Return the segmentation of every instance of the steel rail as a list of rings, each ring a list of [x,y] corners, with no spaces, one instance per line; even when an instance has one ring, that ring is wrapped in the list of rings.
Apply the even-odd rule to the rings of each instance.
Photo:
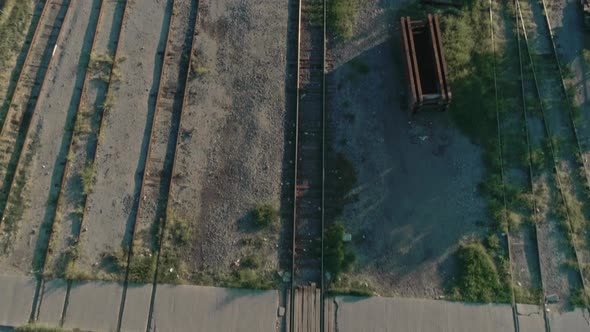
[[[293,182],[292,238],[291,249],[291,274],[290,297],[290,322],[289,326],[291,331],[296,331],[295,320],[296,274],[297,268],[296,257],[297,237],[298,239],[297,229],[298,207],[297,209],[298,195],[298,180],[301,176],[298,171],[300,154],[299,152],[300,142],[299,130],[303,127],[299,124],[301,117],[301,105],[300,101],[303,96],[301,85],[302,56],[301,47],[303,25],[302,24],[302,14],[303,0],[297,0],[297,8],[296,12],[297,30],[296,87],[295,114],[294,165]],[[326,147],[325,149],[326,129],[325,125],[326,119],[326,63],[327,19],[327,4],[326,0],[322,0],[321,5],[321,11],[322,15],[321,24],[322,36],[321,41],[322,45],[321,56],[321,99],[320,103],[321,111],[321,168],[320,219],[320,290],[320,324],[319,328],[323,332],[325,320],[324,306],[325,286],[324,253],[325,209],[325,159]],[[313,65],[308,64],[308,70],[312,70]],[[313,44],[313,37],[309,42]],[[310,44],[310,50],[314,45]],[[309,23],[311,28],[314,25]]]
[[[513,260],[512,256],[510,227],[508,224],[508,212],[506,196],[506,183],[504,165],[504,161],[502,145],[502,138],[498,96],[497,69],[497,57],[496,44],[494,32],[494,19],[492,6],[494,1],[489,0],[490,36],[492,45],[493,61],[493,73],[494,95],[497,132],[497,141],[499,152],[500,175],[501,179],[502,195],[503,207],[504,205],[503,221],[507,226],[506,235],[506,239],[509,262]],[[512,269],[512,264],[510,263],[509,273],[510,275],[510,285],[511,303],[514,327],[516,332],[519,332],[519,324],[517,316],[516,301],[514,289],[514,277]]]
[[[297,186],[297,174],[299,153],[298,152],[299,130],[300,93],[300,72],[301,50],[300,46],[301,42],[301,22],[302,0],[291,0],[293,1],[297,1],[297,25],[296,66],[296,88],[295,115],[294,162],[293,190],[292,225],[292,249],[291,271],[290,304],[290,316],[289,331],[295,331],[294,327],[295,319],[295,273],[296,267],[295,263],[296,243],[296,222],[297,210],[296,206]]]

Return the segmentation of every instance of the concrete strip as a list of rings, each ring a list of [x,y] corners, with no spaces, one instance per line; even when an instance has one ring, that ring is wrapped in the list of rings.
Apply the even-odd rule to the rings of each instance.
[[[545,331],[545,323],[543,315],[543,308],[537,305],[517,304],[517,309],[519,329],[520,332],[530,332]]]
[[[55,280],[46,281],[44,285],[37,322],[39,323],[58,326],[61,320],[67,292],[67,281],[60,279],[53,279]]]
[[[114,331],[117,327],[123,287],[120,283],[94,281],[96,282],[77,282],[72,285],[70,292],[69,299],[64,322],[64,327],[69,329],[78,328],[83,330],[98,331]]]
[[[152,285],[150,284],[145,285],[133,284],[129,284],[127,288],[125,303],[122,320],[121,331],[144,331],[146,330],[152,291]]]
[[[216,288],[212,287],[189,286],[157,285],[153,322],[155,332],[173,331],[178,332],[186,331],[191,332],[208,332],[212,331],[221,332],[237,332],[241,331],[274,332],[278,323],[277,311],[279,304],[278,291],[262,291]]]
[[[551,311],[548,314],[550,329],[551,332],[574,332],[590,331],[590,318],[587,310],[580,309],[578,308],[573,311],[560,313]]]
[[[9,326],[19,326],[28,323],[30,318],[37,284],[37,280],[35,278],[23,276],[0,276],[0,325]]]
[[[340,332],[383,331],[458,332],[462,331],[469,332],[476,331],[481,332],[514,331],[514,326],[511,307],[507,305],[478,305],[422,299],[396,298],[384,298],[336,297],[337,304],[335,309],[338,329]]]

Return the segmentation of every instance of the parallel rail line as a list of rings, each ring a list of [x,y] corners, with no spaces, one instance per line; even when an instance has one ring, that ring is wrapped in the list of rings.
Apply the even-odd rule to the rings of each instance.
[[[568,233],[571,238],[574,239],[573,228],[571,222],[571,216],[565,196],[562,182],[560,178],[558,166],[557,162],[556,149],[551,139],[551,129],[550,129],[546,119],[546,111],[542,101],[541,92],[537,73],[531,51],[532,51],[529,42],[527,32],[522,13],[519,0],[515,0],[516,4],[516,9],[520,18],[521,26],[531,68],[536,94],[539,101],[539,108],[541,112],[541,118],[543,125],[549,144],[548,144],[552,160],[553,170],[556,174],[555,181],[558,189],[561,202],[565,208],[565,217],[568,227]],[[579,268],[577,269],[583,289],[587,290],[585,279],[581,270],[583,266],[580,259],[579,250],[576,241],[572,241],[571,246],[572,244],[575,260]]]
[[[52,225],[48,241],[48,243],[52,243],[53,237],[55,231],[54,226],[56,217],[59,213],[65,191],[65,187],[67,176],[69,173],[71,162],[69,158],[66,158],[63,172],[61,176],[60,185],[57,199],[56,210],[52,218]],[[84,72],[84,78],[81,90],[79,102],[77,106],[77,110],[74,119],[74,129],[81,120],[81,114],[85,105],[84,102],[88,87],[88,83],[90,79],[88,66]],[[91,54],[94,54],[96,42],[103,13],[103,4],[105,0],[101,0],[99,3],[99,9],[98,17],[96,20],[96,26],[93,33],[91,49]],[[73,131],[69,141],[68,152],[73,150],[76,133]],[[46,270],[47,258],[47,253],[45,253],[43,260],[41,273]]]
[[[321,0],[321,9],[319,1],[297,0],[295,10],[291,12],[297,14],[297,42],[295,126],[294,182],[293,202],[292,249],[290,312],[289,326],[291,331],[323,329],[324,321],[323,299],[324,293],[324,242],[323,235],[324,229],[325,149],[325,109],[326,79],[325,75],[326,65],[326,0]],[[299,317],[296,303],[297,289],[308,284],[320,284],[319,298],[315,294],[315,304],[302,304],[300,315],[317,317],[319,309],[319,327],[317,320],[311,317]],[[321,247],[319,258],[314,247],[318,243]],[[301,290],[302,297],[308,292]],[[319,13],[321,13],[321,19],[317,19]],[[313,307],[319,304],[319,308]]]
[[[41,268],[35,301],[36,305],[36,312],[34,318],[38,317],[44,293],[43,292],[45,281],[43,275],[46,268],[48,252],[51,243],[52,243],[55,230],[54,226],[56,221],[56,216],[58,215],[65,190],[65,186],[70,167],[70,162],[69,158],[66,158],[63,172],[61,176],[60,187],[58,194],[56,208],[52,218],[51,228],[48,240],[48,245],[45,249],[44,255],[42,261]],[[74,129],[80,120],[88,85],[90,78],[88,66],[84,71],[84,78],[80,94],[80,98],[77,106],[77,110],[74,119]],[[97,38],[100,24],[103,14],[103,4],[105,0],[100,0],[98,10],[99,10],[93,34],[90,54],[94,53]],[[74,143],[75,132],[73,129],[69,143],[68,152],[73,150]]]
[[[108,96],[113,88],[113,84],[116,80],[116,74],[114,69],[117,63],[118,59],[119,50],[124,29],[128,13],[128,8],[129,0],[125,0],[119,31],[115,48],[112,59],[113,59],[113,63],[110,69],[109,79],[107,89],[105,96]],[[89,205],[88,195],[84,195],[84,200],[80,225],[79,229],[83,229],[84,225],[84,221]],[[102,133],[105,126],[106,118],[104,108],[101,113],[101,116],[97,134],[96,136],[100,138],[101,132]],[[100,144],[101,140],[98,139],[94,150],[91,154],[91,160],[87,163],[94,164],[96,157],[99,153]],[[81,233],[80,231],[77,235],[78,241],[79,241]],[[115,0],[115,2],[119,2],[122,0]]]
[[[47,72],[53,63],[53,54],[62,37],[61,29],[70,11],[70,0],[47,0],[40,17],[16,84],[15,90],[11,98],[8,110],[0,132],[0,147],[2,151],[0,155],[0,178],[3,182],[0,194],[0,208],[2,212],[0,220],[0,229],[6,228],[5,217],[7,202],[14,184],[18,167],[23,158],[22,150],[29,142],[30,124],[37,111],[38,100],[45,85]],[[62,17],[60,15],[66,1],[68,1]]]

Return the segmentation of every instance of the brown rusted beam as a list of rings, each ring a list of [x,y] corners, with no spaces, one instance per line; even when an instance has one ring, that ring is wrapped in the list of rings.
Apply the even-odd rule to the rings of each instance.
[[[443,76],[441,68],[441,63],[439,59],[438,44],[436,41],[436,38],[433,25],[433,17],[430,13],[428,16],[428,28],[430,45],[432,46],[431,51],[434,59],[436,72],[435,72],[438,85],[443,100],[446,100],[447,98],[442,76]]]
[[[439,57],[442,65],[443,78],[443,82],[445,87],[447,99],[449,103],[452,97],[452,96],[449,78],[448,69],[444,54],[444,50],[442,42],[442,36],[440,28],[439,17],[438,15],[434,15],[434,26],[436,33],[435,37],[437,41]]]
[[[406,25],[406,18],[402,17],[400,21],[402,29],[402,45],[404,69],[408,83],[408,87],[409,97],[408,106],[409,110],[412,110],[417,101],[417,89],[413,74],[411,54],[410,53],[409,44],[408,29]]]

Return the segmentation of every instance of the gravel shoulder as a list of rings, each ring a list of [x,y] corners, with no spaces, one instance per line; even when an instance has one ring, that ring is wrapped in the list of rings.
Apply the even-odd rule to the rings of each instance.
[[[71,126],[76,110],[76,88],[80,88],[80,78],[83,74],[78,65],[93,2],[83,1],[72,4],[71,12],[62,28],[63,38],[55,50],[53,66],[47,74],[45,89],[41,94],[37,107],[37,116],[33,118],[30,143],[21,153],[31,156],[23,159],[24,163],[20,165],[15,176],[24,179],[24,191],[22,197],[26,197],[25,201],[18,199],[8,204],[7,209],[24,209],[18,222],[18,231],[14,234],[11,256],[1,263],[16,267],[24,273],[28,273],[32,269],[40,268],[38,261],[34,265],[34,260],[43,259],[47,245],[51,221],[50,215],[55,207],[54,197],[59,186],[65,155],[63,147],[68,145],[66,131]]]
[[[276,270],[278,263],[278,232],[261,233],[248,231],[249,213],[257,204],[267,202],[279,207],[281,184],[281,163],[283,155],[283,127],[285,110],[284,81],[287,37],[287,4],[269,0],[242,1],[226,0],[222,1],[200,1],[198,31],[195,47],[198,60],[206,73],[199,75],[190,82],[188,88],[189,96],[181,124],[181,133],[170,197],[170,212],[188,223],[192,237],[190,248],[181,251],[182,259],[186,264],[184,278],[199,283],[215,283],[209,277],[207,282],[204,275],[211,276],[229,273],[232,262],[249,254],[255,254],[262,258],[264,270]],[[244,243],[258,242],[262,245],[257,249]]]
[[[405,85],[401,65],[394,60],[399,49],[399,31],[392,22],[395,12],[390,9],[402,5],[401,1],[378,2],[369,0],[358,15],[354,38],[345,45],[334,43],[330,52],[335,64],[327,79],[330,86],[334,87],[328,98],[329,105],[328,114],[334,154],[340,153],[351,162],[356,172],[357,182],[350,195],[355,198],[344,207],[341,218],[348,232],[352,234],[352,245],[357,257],[353,271],[346,277],[352,281],[369,284],[381,295],[397,295],[417,297],[435,297],[443,294],[445,284],[451,276],[452,261],[450,257],[462,238],[484,231],[488,223],[485,202],[476,189],[483,172],[481,151],[456,129],[446,113],[423,113],[410,118],[403,106]]]
[[[167,2],[151,0],[140,2],[129,2],[128,15],[123,28],[120,46],[116,60],[121,76],[121,80],[114,89],[110,89],[112,106],[105,114],[105,124],[99,138],[99,144],[94,165],[94,179],[83,223],[87,230],[81,234],[81,253],[78,263],[79,268],[89,272],[97,278],[121,278],[120,272],[113,265],[114,256],[125,255],[123,248],[127,246],[126,242],[132,218],[131,214],[140,184],[148,133],[151,119],[148,115],[153,112],[152,97],[161,61],[162,40],[165,30],[164,23]],[[124,57],[126,61],[118,61]]]

